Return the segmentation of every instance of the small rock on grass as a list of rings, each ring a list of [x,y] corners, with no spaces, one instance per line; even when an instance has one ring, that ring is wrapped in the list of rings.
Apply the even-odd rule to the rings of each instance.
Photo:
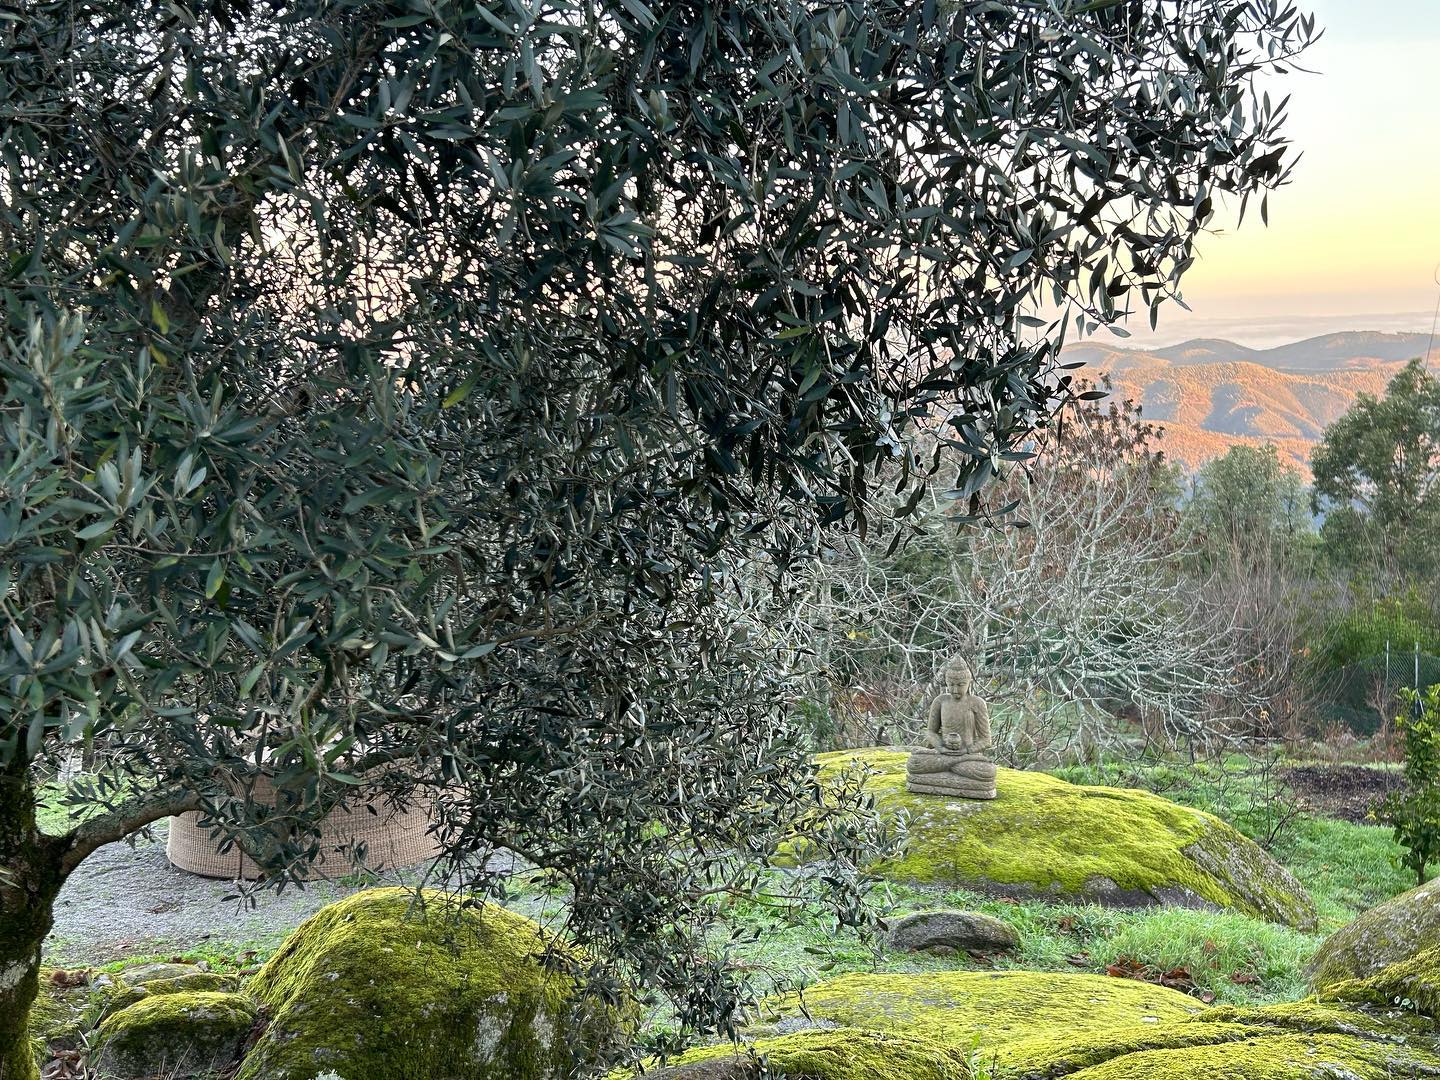
[[[1011,925],[999,919],[979,913],[955,911],[936,911],[909,915],[892,922],[886,939],[891,949],[902,951],[925,951],[935,955],[954,955],[961,951],[988,952],[1002,951],[1015,947],[1019,942],[1018,933]]]

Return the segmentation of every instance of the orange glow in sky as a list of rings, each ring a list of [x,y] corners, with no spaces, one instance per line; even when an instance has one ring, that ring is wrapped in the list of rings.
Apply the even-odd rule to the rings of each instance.
[[[1261,336],[1267,320],[1315,318],[1317,333],[1339,328],[1428,330],[1440,287],[1434,279],[1440,260],[1440,0],[1301,0],[1327,31],[1303,62],[1314,74],[1295,72],[1277,82],[1277,89],[1292,96],[1289,133],[1302,155],[1292,184],[1271,195],[1269,228],[1263,227],[1254,207],[1239,231],[1220,214],[1225,229],[1200,241],[1200,260],[1185,279],[1183,292],[1194,315],[1174,307],[1163,313],[1158,335],[1150,335],[1144,318],[1131,325],[1137,344],[1223,330],[1237,340]]]

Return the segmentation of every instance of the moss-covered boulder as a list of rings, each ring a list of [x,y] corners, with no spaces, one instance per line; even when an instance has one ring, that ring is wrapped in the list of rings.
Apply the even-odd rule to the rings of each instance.
[[[952,971],[923,974],[851,974],[822,982],[801,992],[767,1001],[765,1028],[783,1031],[805,1023],[889,1031],[963,1049],[974,1044],[993,1046],[1034,1035],[1038,1030],[1067,1033],[1149,1027],[1191,1017],[1204,1010],[1203,1004],[1177,991],[1147,983],[1096,975],[1018,971]]]
[[[1385,902],[1361,914],[1352,922],[1327,938],[1317,951],[1309,967],[1310,985],[1316,992],[1324,992],[1344,982],[1369,979],[1391,966],[1411,959],[1423,951],[1440,945],[1440,878]]]
[[[1205,1080],[1221,1077],[1249,1080],[1381,1080],[1390,1076],[1440,1076],[1435,1024],[1404,1009],[1310,1002],[1257,1008],[1209,1008],[1179,992],[1138,982],[1090,975],[1022,972],[954,972],[935,975],[851,975],[775,1000],[757,1047],[777,1032],[813,1024],[886,1031],[962,1052],[998,1079],[1075,1077],[1079,1080]]]
[[[466,906],[442,893],[424,892],[419,906],[411,889],[378,889],[359,893],[319,911],[298,928],[246,987],[271,1012],[270,1022],[240,1071],[238,1080],[310,1080],[330,1071],[347,1080],[537,1080],[569,1076],[572,1066],[618,1032],[615,1016],[582,1002],[571,979],[547,968],[540,956],[553,944],[533,921],[492,905]]]
[[[1045,774],[1000,769],[997,799],[983,802],[908,793],[905,788],[906,750],[873,749],[825,754],[817,758],[824,774],[860,766],[869,772],[867,784],[881,812],[908,818],[906,853],[875,869],[898,880],[969,888],[1009,897],[1053,897],[1119,906],[1166,904],[1206,909],[1229,909],[1307,930],[1316,926],[1315,904],[1295,878],[1252,841],[1216,817],[1143,791],[1074,785]]]
[[[257,1008],[248,997],[232,993],[202,992],[180,992],[147,997],[108,1016],[100,1026],[96,1036],[96,1063],[101,1074],[126,1079],[132,1078],[197,1076],[227,1073],[239,1059],[255,1024]]]
[[[729,1045],[692,1050],[662,1069],[646,1071],[643,1080],[758,1080],[765,1075],[788,1080],[973,1080],[966,1053],[922,1040],[881,1032],[844,1029],[799,1032],[791,1035],[759,1039],[740,1051]]]
[[[1124,1025],[1072,1035],[1051,1030],[1003,1044],[987,1055],[999,1077],[1077,1077],[1083,1080],[1126,1080],[1155,1077],[1195,1080],[1223,1077],[1244,1080],[1378,1080],[1393,1076],[1429,1076],[1439,1064],[1433,1025],[1412,1014],[1333,1007],[1313,1002],[1249,1008],[1224,1007],[1207,1010],[1189,1018],[1144,1029]]]
[[[239,978],[234,975],[205,971],[190,967],[175,974],[157,975],[136,980],[121,972],[115,979],[93,985],[87,1017],[91,1024],[97,1024],[107,1016],[150,996],[191,992],[235,992],[239,987]]]
[[[1327,985],[1321,995],[1325,999],[1409,1010],[1440,1020],[1440,946],[1432,945],[1380,969],[1366,978],[1334,982]]]

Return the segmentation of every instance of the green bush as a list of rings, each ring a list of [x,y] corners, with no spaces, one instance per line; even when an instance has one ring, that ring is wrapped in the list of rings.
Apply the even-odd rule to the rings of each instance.
[[[1318,670],[1332,670],[1386,654],[1387,644],[1395,657],[1407,656],[1418,646],[1422,653],[1431,654],[1440,653],[1440,628],[1436,627],[1427,601],[1413,588],[1406,595],[1378,600],[1370,607],[1352,612],[1325,627],[1311,644],[1310,652]]]
[[[1385,815],[1394,828],[1395,838],[1407,851],[1401,862],[1416,874],[1418,885],[1427,881],[1427,865],[1440,859],[1440,683],[1421,693],[1407,689],[1400,692],[1407,709],[1396,718],[1397,728],[1403,735],[1405,788],[1391,795],[1385,803]]]

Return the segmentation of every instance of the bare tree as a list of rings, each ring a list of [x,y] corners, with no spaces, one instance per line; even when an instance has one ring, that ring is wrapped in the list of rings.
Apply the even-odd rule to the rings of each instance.
[[[811,585],[785,631],[821,660],[816,675],[836,738],[856,742],[875,741],[893,723],[905,725],[932,688],[933,673],[947,655],[958,650],[972,659],[995,716],[997,745],[1011,762],[1049,761],[1077,751],[1202,743],[1250,729],[1264,716],[1264,686],[1242,676],[1244,648],[1255,630],[1205,580],[1185,576],[1183,536],[1175,509],[1175,473],[1155,446],[1160,434],[1131,403],[1103,405],[1081,400],[1033,461],[997,485],[994,505],[1014,506],[1009,514],[978,524],[951,521],[954,505],[937,496],[922,513],[923,527],[909,545],[889,555],[853,537],[813,563]]]

